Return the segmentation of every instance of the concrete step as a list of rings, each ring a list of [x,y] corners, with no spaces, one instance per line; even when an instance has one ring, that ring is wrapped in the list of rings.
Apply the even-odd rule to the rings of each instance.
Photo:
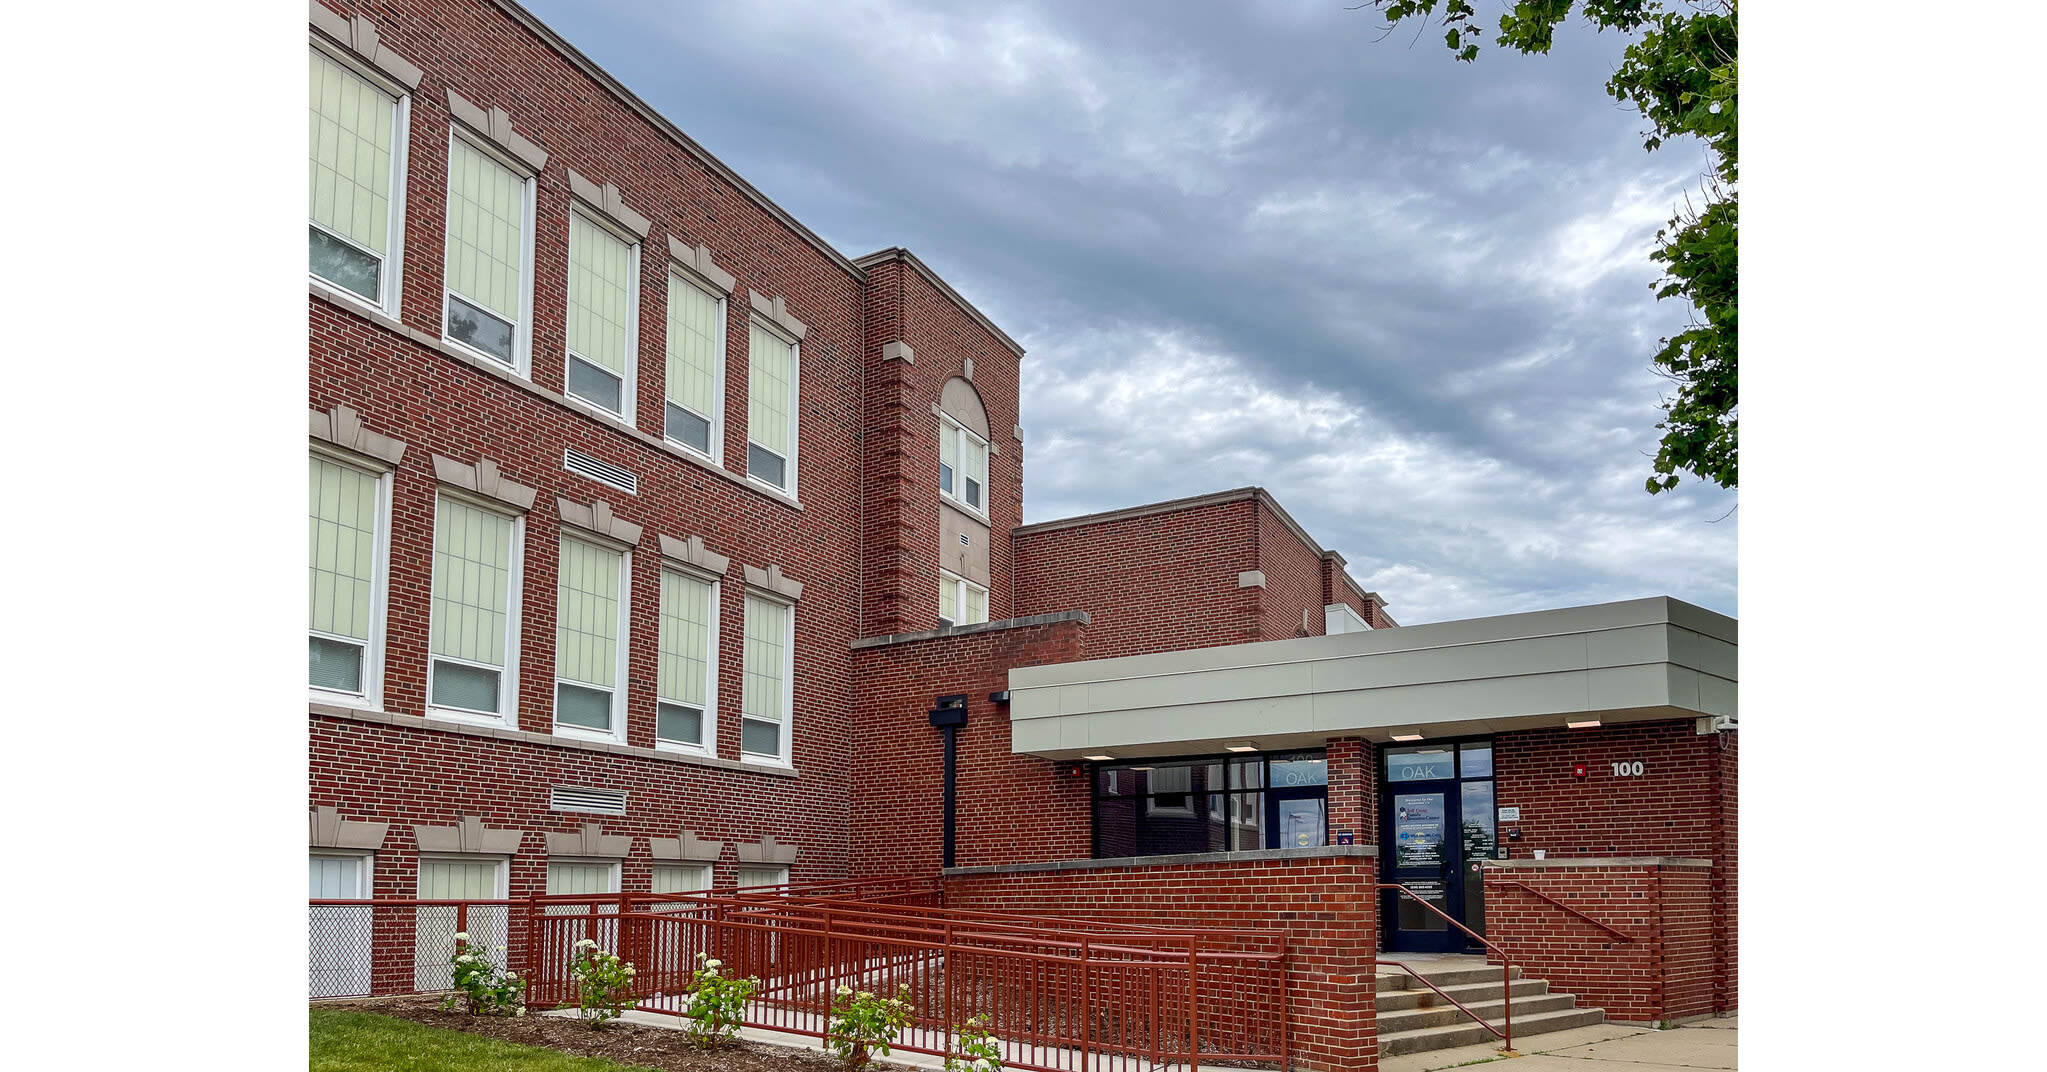
[[[1465,1012],[1445,1001],[1435,1005],[1403,1010],[1380,1011],[1377,1022],[1381,1035],[1459,1023],[1471,1023],[1471,1018]],[[1577,1009],[1576,996],[1568,994],[1543,994],[1513,1000],[1512,1009],[1517,1033],[1524,1022],[1542,1014]],[[1495,990],[1492,1000],[1476,1003],[1464,1001],[1472,1013],[1497,1027],[1501,1024],[1506,1007]]]
[[[1418,984],[1402,991],[1381,989],[1376,996],[1376,1007],[1382,1015],[1387,1012],[1446,1005],[1442,997],[1432,990]],[[1467,1005],[1490,1000],[1497,1002],[1501,995],[1500,981],[1496,978],[1486,982],[1443,987],[1450,996]],[[1549,985],[1546,980],[1522,978],[1512,981],[1511,992],[1517,1003],[1523,998],[1547,994]]]
[[[1487,966],[1440,968],[1418,964],[1415,971],[1439,987],[1447,987],[1486,982],[1498,985],[1502,978],[1499,966]],[[1405,970],[1388,966],[1382,963],[1379,970],[1378,991],[1416,989],[1428,989],[1413,981]],[[1523,975],[1519,966],[1509,969],[1509,978],[1519,979]]]
[[[1382,1057],[1497,1041],[1496,1037],[1483,1026],[1468,1020],[1462,1022],[1378,1035],[1379,1052]],[[1513,1025],[1515,1038],[1603,1023],[1604,1010],[1572,1008],[1522,1017],[1517,1014]]]

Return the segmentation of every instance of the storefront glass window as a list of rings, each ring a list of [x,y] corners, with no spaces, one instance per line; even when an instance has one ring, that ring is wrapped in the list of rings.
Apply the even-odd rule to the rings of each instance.
[[[1094,840],[1096,857],[1142,856],[1320,845],[1327,843],[1326,759],[1320,751],[1269,755],[1139,761],[1098,767],[1094,777]]]
[[[1387,748],[1385,753],[1387,782],[1395,782],[1442,780],[1457,777],[1455,745],[1425,744]]]
[[[1488,778],[1493,776],[1493,759],[1491,742],[1464,743],[1460,749],[1461,778]]]

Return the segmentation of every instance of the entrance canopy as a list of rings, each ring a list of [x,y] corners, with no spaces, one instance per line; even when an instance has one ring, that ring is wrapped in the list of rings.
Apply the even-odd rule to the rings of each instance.
[[[1232,747],[1265,750],[1320,746],[1330,737],[1357,736],[1384,743],[1397,734],[1442,737],[1550,727],[1596,720],[1602,724],[1708,717],[1736,717],[1737,620],[1671,598],[1656,597],[1599,605],[1304,638],[1011,669],[1009,676],[1012,752],[1060,760],[1220,753]]]

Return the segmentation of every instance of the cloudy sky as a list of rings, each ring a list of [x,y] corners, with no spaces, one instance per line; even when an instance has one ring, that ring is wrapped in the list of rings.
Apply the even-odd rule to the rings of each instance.
[[[1643,492],[1665,383],[1649,367],[1658,339],[1683,327],[1686,309],[1652,297],[1651,239],[1706,164],[1692,143],[1643,152],[1639,117],[1602,93],[1624,41],[1574,24],[1547,58],[1485,52],[1474,66],[1451,61],[1438,33],[1385,35],[1379,17],[1338,0],[1275,0],[1257,3],[856,0],[711,4],[626,0],[527,0],[534,11],[758,187],[851,257],[895,244],[908,247],[1025,346],[1026,522],[1254,484],[1263,485],[1406,624],[1664,594],[1736,614],[1737,495],[1694,482],[1654,498]]]

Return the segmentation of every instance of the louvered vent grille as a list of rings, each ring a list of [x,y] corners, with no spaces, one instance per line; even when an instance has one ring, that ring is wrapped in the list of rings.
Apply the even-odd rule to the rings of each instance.
[[[572,448],[565,448],[563,463],[565,469],[632,494],[637,494],[637,477],[631,471],[582,453]]]
[[[555,787],[551,790],[550,810],[610,815],[624,815],[626,811],[626,793],[622,792],[589,788]]]

